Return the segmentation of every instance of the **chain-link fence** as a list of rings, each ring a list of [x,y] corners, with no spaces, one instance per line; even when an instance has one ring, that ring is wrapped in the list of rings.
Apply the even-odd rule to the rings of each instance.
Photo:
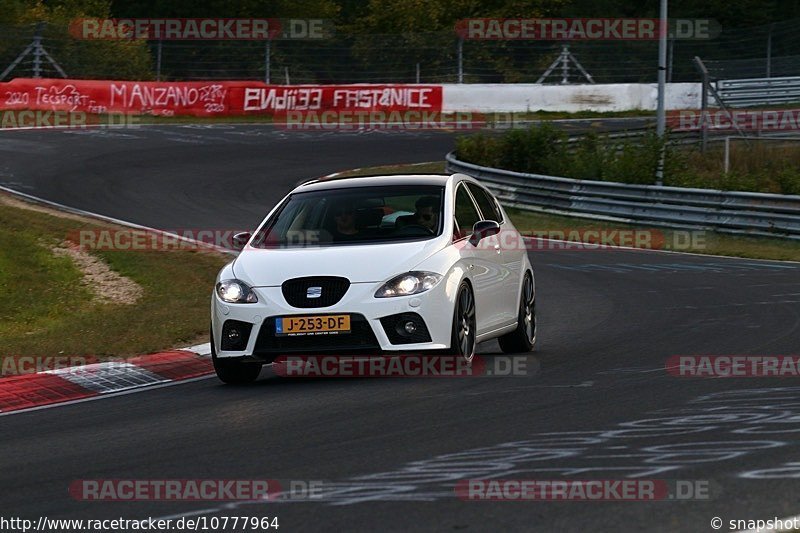
[[[41,47],[29,50],[37,33],[35,26],[0,27],[0,73],[14,66],[4,77],[58,77],[60,68],[71,78],[98,79],[128,79],[197,80],[234,79],[267,80],[273,83],[359,83],[363,82],[480,83],[586,83],[588,79],[576,64],[581,65],[594,83],[655,82],[658,43],[654,41],[575,41],[568,43],[533,41],[460,41],[454,31],[397,35],[338,33],[326,40],[222,41],[82,41],[71,37],[66,29],[50,25],[40,29]],[[759,77],[800,75],[800,34],[796,33],[797,20],[787,20],[773,25],[745,28],[723,28],[720,36],[710,40],[670,40],[668,77],[670,81],[698,81],[698,75],[691,62],[694,56],[703,57],[713,78]],[[554,67],[549,77],[541,79],[548,67]],[[563,61],[566,44],[571,60]]]

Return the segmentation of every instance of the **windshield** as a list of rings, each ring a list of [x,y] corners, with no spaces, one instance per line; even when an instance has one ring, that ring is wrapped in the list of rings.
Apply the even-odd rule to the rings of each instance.
[[[253,241],[252,246],[261,248],[272,247],[303,247],[308,246],[382,243],[433,238],[441,234],[443,226],[441,218],[444,188],[440,186],[408,186],[374,186],[296,193],[291,195],[265,225]]]

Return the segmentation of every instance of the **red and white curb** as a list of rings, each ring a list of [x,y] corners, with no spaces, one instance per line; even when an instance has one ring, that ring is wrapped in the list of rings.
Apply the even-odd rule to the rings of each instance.
[[[119,361],[103,362],[80,366],[0,378],[0,416],[65,404],[81,402],[119,394],[125,394],[165,386],[181,381],[205,378],[214,373],[210,357],[210,345],[206,343],[181,349],[140,356]],[[225,253],[235,255],[233,251],[214,245],[140,225],[71,207],[1,186],[0,191],[34,203],[45,205],[63,211],[132,228],[141,229],[173,237]]]
[[[112,361],[0,378],[0,415],[8,413],[39,408],[50,405],[74,402],[114,394],[207,376],[213,372],[209,343],[182,349],[128,358],[123,361]]]

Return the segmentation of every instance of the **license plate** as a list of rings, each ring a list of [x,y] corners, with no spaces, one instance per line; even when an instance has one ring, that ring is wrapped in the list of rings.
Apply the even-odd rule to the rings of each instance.
[[[325,315],[323,316],[299,316],[275,318],[275,331],[276,335],[319,335],[350,333],[350,315]]]

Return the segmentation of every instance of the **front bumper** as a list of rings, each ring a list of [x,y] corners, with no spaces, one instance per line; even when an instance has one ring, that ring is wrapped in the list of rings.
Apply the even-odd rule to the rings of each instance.
[[[217,358],[242,357],[269,363],[276,357],[283,354],[354,353],[394,353],[444,349],[449,347],[453,312],[453,300],[447,282],[443,280],[433,288],[418,295],[390,298],[375,298],[374,294],[382,283],[352,283],[340,301],[331,306],[316,308],[295,308],[287,303],[280,287],[257,287],[253,289],[258,297],[258,304],[231,304],[223,302],[213,291],[211,307],[213,341]],[[350,314],[352,334],[287,337],[275,337],[273,320],[277,317],[323,315]],[[424,323],[430,341],[398,344],[398,335],[386,332],[395,324],[385,317],[414,312]],[[231,319],[249,325],[246,342],[242,340],[243,350],[222,349],[223,325]]]

